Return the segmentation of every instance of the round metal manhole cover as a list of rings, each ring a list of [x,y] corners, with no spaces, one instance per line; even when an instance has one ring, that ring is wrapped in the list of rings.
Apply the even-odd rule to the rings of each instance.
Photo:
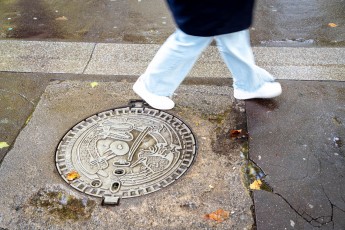
[[[191,165],[196,155],[196,140],[190,128],[180,119],[168,113],[147,107],[124,107],[104,112],[90,117],[74,126],[62,139],[56,151],[56,166],[63,179],[76,189],[89,195],[100,197],[129,198],[154,192],[172,183],[182,175]]]

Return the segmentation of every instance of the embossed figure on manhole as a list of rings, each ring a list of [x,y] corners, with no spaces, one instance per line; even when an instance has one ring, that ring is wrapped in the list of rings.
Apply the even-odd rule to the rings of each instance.
[[[128,198],[147,194],[158,190],[170,184],[180,177],[191,166],[196,154],[196,144],[194,136],[189,127],[173,115],[155,109],[143,107],[127,107],[107,111],[91,117],[81,122],[74,127],[64,136],[59,145],[56,154],[56,165],[60,174],[71,186],[80,191],[93,196],[100,197]],[[67,175],[71,172],[78,172],[78,177],[73,180],[69,180]]]

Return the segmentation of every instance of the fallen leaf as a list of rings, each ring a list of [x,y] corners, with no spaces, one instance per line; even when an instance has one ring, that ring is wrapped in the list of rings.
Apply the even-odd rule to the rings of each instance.
[[[337,24],[333,23],[329,23],[328,26],[333,28],[339,26]]]
[[[242,129],[237,129],[239,130],[231,130],[230,133],[231,137],[236,137],[240,134],[242,133]]]
[[[251,184],[250,185],[250,189],[255,190],[261,190],[262,181],[260,180],[256,180]]]
[[[80,178],[80,174],[76,171],[71,171],[71,172],[67,174],[66,178],[68,181],[72,181]]]
[[[92,88],[93,88],[99,85],[99,83],[97,82],[93,82],[91,83],[90,84]]]
[[[242,139],[242,138],[244,139],[248,137],[248,135],[244,130],[240,129],[236,130],[231,130],[230,133],[230,138],[233,139],[237,140],[238,139]]]
[[[60,17],[59,17],[54,20],[60,21],[64,21],[68,20],[68,18],[64,16]]]
[[[220,209],[216,210],[216,211],[209,214],[206,214],[205,217],[207,219],[213,220],[218,222],[222,222],[227,219],[229,218],[229,212],[227,211],[222,210],[224,209]]]
[[[8,142],[0,142],[0,149],[9,147],[10,146],[6,143]]]
[[[32,113],[27,119],[25,123],[25,125],[27,125],[31,119],[32,117]]]

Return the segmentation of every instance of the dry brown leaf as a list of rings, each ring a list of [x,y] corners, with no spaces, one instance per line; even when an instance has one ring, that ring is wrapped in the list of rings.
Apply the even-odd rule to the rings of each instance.
[[[80,178],[80,174],[76,171],[72,171],[68,173],[66,177],[66,178],[68,181],[72,181]]]
[[[230,214],[229,212],[222,209],[220,209],[216,210],[216,211],[209,214],[206,214],[205,217],[206,219],[213,220],[218,222],[222,222],[227,219],[229,218],[229,214]]]
[[[236,129],[238,130],[230,130],[230,138],[233,139],[245,139],[249,136],[248,135],[245,131],[241,129]]]
[[[239,130],[231,130],[230,133],[231,138],[232,137],[236,137],[240,134],[242,133],[242,129],[237,129]]]

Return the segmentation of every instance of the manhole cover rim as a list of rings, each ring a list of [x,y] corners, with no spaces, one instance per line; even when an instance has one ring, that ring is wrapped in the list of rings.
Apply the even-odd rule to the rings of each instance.
[[[159,110],[149,107],[145,106],[141,107],[124,106],[101,112],[90,116],[86,118],[79,122],[66,132],[64,136],[61,139],[56,149],[55,156],[56,167],[60,175],[64,181],[76,190],[84,194],[89,195],[95,197],[103,197],[107,196],[118,197],[124,199],[141,196],[155,192],[174,183],[178,179],[188,171],[194,162],[197,155],[198,149],[197,139],[193,131],[189,125],[179,117],[175,115],[168,112]],[[144,115],[148,117],[153,116],[150,111],[155,111],[155,115],[165,114],[173,119],[170,120],[176,120],[188,129],[190,138],[193,143],[191,147],[192,151],[191,158],[186,167],[182,170],[180,170],[180,166],[175,168],[168,176],[159,181],[160,184],[156,182],[152,182],[150,186],[145,187],[140,190],[142,191],[138,193],[139,189],[135,192],[125,195],[104,193],[98,193],[86,192],[84,188],[90,188],[88,187],[80,188],[77,187],[84,183],[78,179],[71,181],[66,178],[66,173],[60,168],[61,160],[59,152],[64,144],[64,140],[69,137],[70,133],[83,123],[88,122],[93,118],[99,118],[108,114],[116,114],[118,110],[128,111],[128,114],[124,113],[120,115],[133,115],[137,114]],[[178,175],[174,177],[175,174],[178,173]],[[185,147],[184,151],[188,148],[184,146]],[[145,112],[149,111],[148,113]]]

